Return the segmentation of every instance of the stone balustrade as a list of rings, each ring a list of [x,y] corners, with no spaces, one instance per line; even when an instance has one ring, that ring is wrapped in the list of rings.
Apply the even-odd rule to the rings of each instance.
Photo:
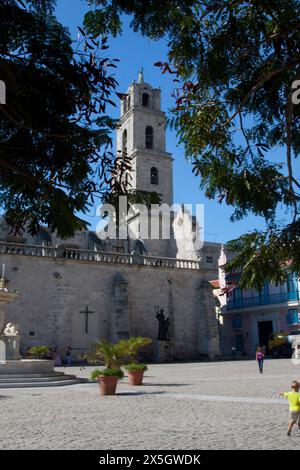
[[[201,262],[194,260],[188,260],[173,258],[146,256],[140,256],[131,254],[127,254],[86,250],[76,249],[61,247],[52,247],[35,245],[31,245],[14,243],[0,242],[0,255],[13,255],[58,258],[72,260],[91,262],[111,263],[133,265],[140,265],[164,268],[191,269],[196,270],[201,268]]]

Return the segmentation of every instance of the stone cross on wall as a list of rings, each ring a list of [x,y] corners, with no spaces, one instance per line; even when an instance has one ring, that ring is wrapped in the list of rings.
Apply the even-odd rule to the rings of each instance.
[[[86,308],[84,311],[80,311],[81,314],[85,314],[85,331],[86,335],[88,333],[89,319],[89,314],[96,313],[93,311],[89,311],[89,309],[87,305]]]

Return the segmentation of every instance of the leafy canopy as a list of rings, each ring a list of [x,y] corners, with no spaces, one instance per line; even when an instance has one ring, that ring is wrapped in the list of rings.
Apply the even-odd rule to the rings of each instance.
[[[54,16],[55,0],[1,0],[0,5],[0,79],[6,83],[7,103],[0,106],[0,204],[6,215],[6,219],[16,232],[22,231],[26,225],[34,235],[44,223],[63,238],[71,237],[76,230],[86,229],[87,224],[77,213],[87,213],[95,195],[101,199],[111,192],[122,191],[121,175],[129,168],[129,159],[125,156],[112,153],[111,131],[115,129],[115,121],[108,116],[106,111],[107,105],[112,105],[117,83],[110,71],[116,62],[106,57],[107,41],[106,37],[89,36],[81,29],[82,40],[74,48],[68,30],[61,25]]]
[[[154,39],[167,37],[169,50],[167,61],[157,63],[164,73],[170,73],[174,78],[174,105],[169,123],[177,130],[181,144],[185,145],[186,157],[192,161],[193,170],[208,198],[217,198],[219,202],[233,207],[232,222],[251,214],[264,217],[267,229],[263,232],[253,231],[229,243],[228,247],[239,255],[227,265],[227,270],[242,269],[241,287],[262,287],[266,279],[278,282],[286,277],[287,268],[300,272],[299,211],[300,183],[297,158],[300,150],[300,104],[295,104],[293,82],[300,80],[300,0],[242,0],[172,1],[88,0],[92,8],[84,20],[89,31],[120,34],[122,29],[122,13],[131,14],[131,28]]]

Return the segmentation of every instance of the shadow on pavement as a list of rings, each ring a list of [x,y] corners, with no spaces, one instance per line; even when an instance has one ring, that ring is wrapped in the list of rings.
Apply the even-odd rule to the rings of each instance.
[[[176,387],[191,386],[195,384],[189,383],[190,384],[178,383],[170,383],[166,384],[162,383],[143,383],[143,386],[150,387]]]
[[[123,392],[118,392],[117,391],[116,396],[138,396],[143,395],[148,396],[159,395],[163,395],[167,392],[162,391],[156,392],[144,392],[142,391],[138,392],[134,392],[136,391],[130,392],[125,391]]]

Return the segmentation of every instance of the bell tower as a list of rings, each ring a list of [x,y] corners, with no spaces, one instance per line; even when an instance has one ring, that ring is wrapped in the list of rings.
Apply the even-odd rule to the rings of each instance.
[[[117,150],[129,155],[132,159],[132,168],[128,180],[132,189],[141,190],[151,192],[157,192],[161,197],[161,202],[172,205],[173,201],[173,159],[171,154],[166,151],[166,131],[165,127],[166,119],[165,114],[161,109],[161,90],[153,87],[144,81],[143,76],[143,71],[140,71],[138,82],[133,82],[128,89],[127,94],[127,98],[121,102],[121,116],[118,124],[117,137]]]

